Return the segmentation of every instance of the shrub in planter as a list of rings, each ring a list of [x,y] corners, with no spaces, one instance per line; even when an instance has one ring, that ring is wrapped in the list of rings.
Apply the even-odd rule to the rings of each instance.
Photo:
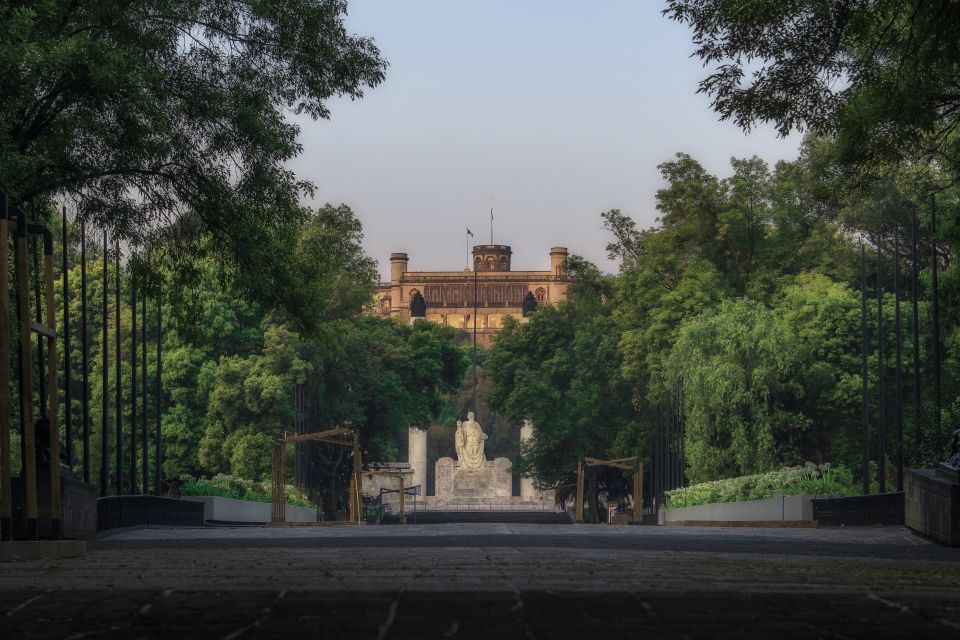
[[[748,501],[770,498],[776,490],[788,495],[814,494],[823,495],[856,495],[857,491],[851,471],[843,466],[833,466],[828,463],[817,465],[809,462],[802,466],[788,467],[776,471],[707,482],[673,490],[667,492],[667,508],[675,508],[720,503]]]
[[[181,495],[222,497],[259,502],[272,502],[271,488],[262,483],[218,473],[211,479],[195,478],[187,474],[179,476],[182,483],[180,490]],[[314,507],[296,487],[290,485],[285,485],[285,495],[287,504],[306,507]]]

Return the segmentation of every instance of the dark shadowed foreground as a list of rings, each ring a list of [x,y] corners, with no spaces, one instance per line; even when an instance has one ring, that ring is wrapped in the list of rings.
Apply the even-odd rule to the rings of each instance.
[[[656,637],[724,638],[761,637],[795,638],[890,637],[948,638],[960,635],[960,550],[937,546],[899,527],[852,529],[791,530],[476,524],[393,527],[327,528],[220,528],[131,531],[96,541],[85,559],[31,562],[0,566],[0,630],[3,638],[243,638],[303,636],[381,638],[523,638]]]

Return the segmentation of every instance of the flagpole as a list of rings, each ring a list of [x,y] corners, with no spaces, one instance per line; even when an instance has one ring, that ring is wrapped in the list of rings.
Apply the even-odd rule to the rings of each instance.
[[[490,244],[492,245],[494,244],[493,239],[493,224],[494,218],[493,213],[493,209],[491,206],[490,213]]]
[[[476,402],[478,378],[477,375],[477,321],[478,299],[478,271],[474,267],[474,292],[473,315],[473,352],[472,356],[473,362],[473,381],[472,400],[471,402],[474,412],[478,411]]]

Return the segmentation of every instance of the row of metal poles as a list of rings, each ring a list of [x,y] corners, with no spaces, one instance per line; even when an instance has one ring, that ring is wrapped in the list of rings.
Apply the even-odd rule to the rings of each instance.
[[[51,537],[61,536],[60,472],[59,383],[53,272],[53,240],[51,231],[39,223],[34,206],[31,225],[21,207],[8,207],[5,193],[0,191],[0,310],[0,504],[0,539],[8,540],[13,538],[13,495],[10,408],[9,344],[14,333],[8,323],[9,290],[7,276],[9,255],[8,223],[14,222],[17,290],[19,426],[23,509],[28,540],[39,537],[37,475],[38,461],[50,466],[49,506],[51,515]],[[138,453],[142,471],[142,493],[149,493],[148,427],[147,296],[140,295],[143,333],[138,336],[136,275],[130,262],[131,300],[131,378],[129,492],[137,492]],[[80,222],[82,413],[82,481],[91,481],[89,348],[86,231]],[[63,323],[62,334],[64,345],[65,456],[68,467],[73,468],[75,451],[72,412],[72,389],[68,223],[65,207],[62,212]],[[103,230],[102,385],[100,496],[109,495],[109,375],[108,304],[110,293],[108,268],[109,252],[107,230]],[[121,255],[119,244],[115,239],[115,413],[116,495],[124,494],[121,335]],[[154,434],[154,493],[161,492],[161,312],[157,303],[155,388],[156,422]],[[40,361],[38,419],[34,424],[32,333],[37,333],[37,354]],[[32,237],[36,321],[30,318],[30,282],[27,237]],[[44,236],[44,268],[41,276],[36,235]],[[142,393],[137,388],[138,345],[142,360]],[[45,324],[41,310],[41,280],[44,284]],[[137,439],[138,419],[142,438]],[[47,375],[42,373],[46,361]]]
[[[651,484],[652,498],[649,504],[655,510],[664,504],[666,492],[685,485],[685,458],[684,445],[685,423],[683,408],[683,385],[678,383],[656,409],[653,451],[653,463]]]
[[[883,315],[883,254],[879,238],[876,243],[877,351],[877,392],[878,424],[875,449],[879,492],[886,493],[887,421],[886,409],[887,395],[885,384],[886,370],[884,340],[885,334]],[[903,491],[904,467],[903,432],[903,338],[901,304],[902,300],[900,230],[898,226],[894,232],[893,263],[895,307],[895,382],[894,405],[896,437],[894,457],[896,468],[896,491]],[[929,370],[932,376],[932,389],[934,408],[934,451],[942,439],[940,420],[941,392],[940,334],[938,268],[939,260],[936,238],[936,201],[930,198],[930,273],[931,325]],[[919,313],[918,300],[918,226],[916,212],[913,212],[910,231],[912,337],[913,361],[914,463],[920,463],[923,445]],[[861,361],[862,393],[862,490],[865,495],[870,493],[871,426],[869,403],[870,399],[868,358],[870,353],[870,336],[868,322],[866,246],[860,243],[862,356]]]
[[[145,291],[138,294],[133,256],[129,262],[131,326],[130,370],[131,374],[130,413],[129,483],[124,483],[124,451],[122,395],[121,292],[122,254],[119,243],[115,238],[114,243],[115,276],[114,281],[115,312],[114,317],[114,363],[115,373],[114,412],[115,496],[130,493],[150,494],[150,480],[148,412],[149,405],[147,296]],[[108,268],[110,250],[108,234],[105,228],[102,233],[102,273],[103,285],[101,339],[102,389],[99,487],[101,496],[110,495],[109,461],[110,457],[109,356],[109,308],[110,286]],[[86,236],[85,224],[80,222],[81,370],[81,404],[82,478],[84,482],[91,482],[89,347]],[[162,363],[162,322],[161,305],[156,303],[156,361],[154,383],[155,425],[153,436],[153,493],[160,496],[162,489],[161,459]],[[69,263],[69,244],[67,214],[65,207],[62,211],[63,269],[63,301],[65,404],[70,408],[72,389]],[[73,468],[75,451],[72,412],[68,410],[65,416],[67,465]],[[142,331],[138,331],[137,321],[138,302],[140,307]],[[138,456],[142,471],[142,483],[138,483]],[[140,363],[141,384],[138,388],[138,350]],[[138,441],[138,419],[140,436]]]
[[[320,472],[320,465],[316,463],[319,447],[324,446],[320,443],[311,441],[294,442],[295,459],[294,480],[295,486],[305,490],[312,495],[319,492],[321,480]],[[294,387],[294,435],[303,435],[315,430],[310,419],[313,407],[309,395],[307,384],[296,383]]]

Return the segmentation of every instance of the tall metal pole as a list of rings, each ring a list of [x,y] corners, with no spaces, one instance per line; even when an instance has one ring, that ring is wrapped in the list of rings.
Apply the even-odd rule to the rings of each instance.
[[[896,388],[895,400],[896,422],[896,456],[897,492],[903,492],[903,422],[902,399],[903,384],[902,377],[902,331],[901,308],[901,276],[900,247],[900,230],[899,226],[895,229],[894,244],[894,277],[895,299],[895,324],[896,358],[895,380]]]
[[[938,269],[937,214],[935,197],[931,196],[930,200],[931,210],[931,224],[930,228],[931,244],[931,291],[933,324],[932,329],[932,363],[934,378],[934,424],[935,442],[937,447],[943,447],[940,412],[941,406],[941,379],[940,346],[939,290],[938,283]]]
[[[473,410],[477,412],[477,386],[478,382],[477,365],[477,322],[478,300],[478,272],[475,264],[474,266],[474,288],[473,323],[473,379],[472,406]]]
[[[679,382],[679,402],[680,452],[679,454],[680,460],[679,487],[685,486],[685,422],[684,405],[685,395],[682,377]]]
[[[82,481],[89,484],[91,480],[90,467],[91,452],[90,447],[90,405],[89,378],[89,338],[87,320],[87,277],[86,268],[87,264],[86,249],[85,222],[80,221],[81,248],[80,252],[81,276],[81,345],[82,387],[81,392],[82,424]]]
[[[115,478],[117,495],[123,495],[123,445],[122,422],[122,386],[121,353],[121,309],[120,252],[119,242],[115,239],[115,355],[114,359],[115,365],[115,419],[116,441],[115,445],[116,465]]]
[[[60,465],[60,442],[58,376],[58,359],[55,328],[56,324],[55,295],[53,284],[54,263],[53,248],[53,233],[41,226],[39,230],[43,233],[44,249],[43,267],[44,291],[44,323],[53,330],[52,335],[44,336],[48,343],[45,375],[47,379],[46,389],[49,395],[47,399],[47,436],[49,444],[49,481],[50,536],[56,540],[62,538],[62,503]],[[43,364],[41,362],[41,375],[44,375]]]
[[[11,335],[9,320],[9,225],[7,195],[0,189],[0,264],[3,268],[0,272],[0,363],[4,363],[0,368],[0,540],[7,541],[12,540],[12,517],[13,513],[11,480],[12,476],[11,406],[9,355],[9,343]]]
[[[662,402],[660,402],[656,408],[654,426],[654,466],[653,470],[654,474],[654,497],[658,510],[662,505],[660,504],[661,472],[661,426]]]
[[[156,413],[154,464],[155,494],[159,496],[161,492],[161,404],[162,400],[161,396],[162,386],[161,380],[162,370],[162,320],[161,318],[162,306],[161,300],[158,294],[157,303],[157,321],[156,382],[155,397]]]
[[[664,450],[666,455],[666,459],[664,467],[666,476],[664,490],[669,491],[672,487],[672,454],[674,417],[673,412],[673,400],[672,391],[668,393],[666,409],[667,410],[665,427],[666,439]]]
[[[136,279],[133,272],[134,266],[133,256],[130,258],[130,283],[131,333],[131,350],[130,354],[131,372],[130,439],[130,480],[129,484],[131,493],[135,493],[138,489],[137,474],[137,460],[138,452],[137,431],[138,427],[137,382],[137,367],[138,351],[137,328],[137,302]]]
[[[28,262],[27,214],[19,210],[16,244],[17,312],[20,330],[18,348],[20,424],[22,436],[21,445],[21,474],[24,480],[25,494],[25,512],[28,540],[37,540],[39,536],[37,502],[36,446],[33,417],[33,373],[30,324],[31,320],[29,303],[30,289]]]
[[[673,438],[674,442],[673,459],[673,488],[675,489],[680,486],[680,387],[674,385],[673,398],[674,396],[673,407]]]
[[[866,271],[865,248],[861,240],[860,252],[861,272],[861,305],[862,315],[861,319],[862,331],[862,364],[861,368],[862,386],[862,461],[863,495],[869,494],[870,488],[869,447],[870,440],[869,435],[868,379],[868,345],[866,287]]]
[[[921,406],[919,321],[918,298],[918,270],[917,221],[916,208],[913,208],[911,224],[911,279],[912,328],[913,346],[913,379],[914,413],[914,451],[913,460],[914,464],[920,464],[920,454],[923,442],[921,423],[922,406]]]
[[[108,241],[106,228],[103,228],[103,249],[102,264],[103,268],[102,279],[103,290],[102,301],[102,345],[101,356],[102,362],[101,397],[101,455],[100,488],[101,496],[107,496],[109,492],[109,436],[108,432],[109,416],[109,372],[108,313],[109,284],[108,277]]]
[[[62,206],[62,234],[63,324],[64,374],[65,426],[67,466],[72,470],[74,462],[74,450],[72,420],[71,348],[70,315],[69,311],[70,297],[68,277],[69,271],[69,261],[68,256],[69,248],[66,206]]]
[[[147,346],[148,338],[147,309],[147,296],[145,290],[141,297],[143,334],[141,343],[142,371],[142,391],[143,395],[142,408],[142,428],[141,432],[142,448],[142,456],[141,460],[143,473],[142,492],[145,495],[149,494],[149,450],[148,417],[148,403],[149,399]]]
[[[300,403],[300,383],[294,382],[293,392],[294,406],[294,432],[297,436],[301,434]],[[302,488],[303,486],[301,479],[301,456],[300,443],[295,441],[294,446],[295,453],[294,460],[294,484]]]
[[[41,277],[40,257],[38,245],[38,239],[35,234],[31,239],[31,245],[33,256],[35,318],[38,325],[44,325],[42,311]],[[38,332],[37,337],[38,363],[39,413],[41,417],[47,417],[47,400],[46,379],[43,373],[43,368],[46,361],[45,352],[45,337]],[[38,223],[38,217],[35,200],[31,204],[31,218],[34,223]]]
[[[879,420],[878,431],[878,448],[877,452],[879,493],[886,493],[886,468],[885,464],[886,442],[885,385],[885,365],[883,305],[882,269],[880,240],[879,235],[876,248],[877,262],[877,301],[878,323],[877,343],[878,353],[878,416]]]

